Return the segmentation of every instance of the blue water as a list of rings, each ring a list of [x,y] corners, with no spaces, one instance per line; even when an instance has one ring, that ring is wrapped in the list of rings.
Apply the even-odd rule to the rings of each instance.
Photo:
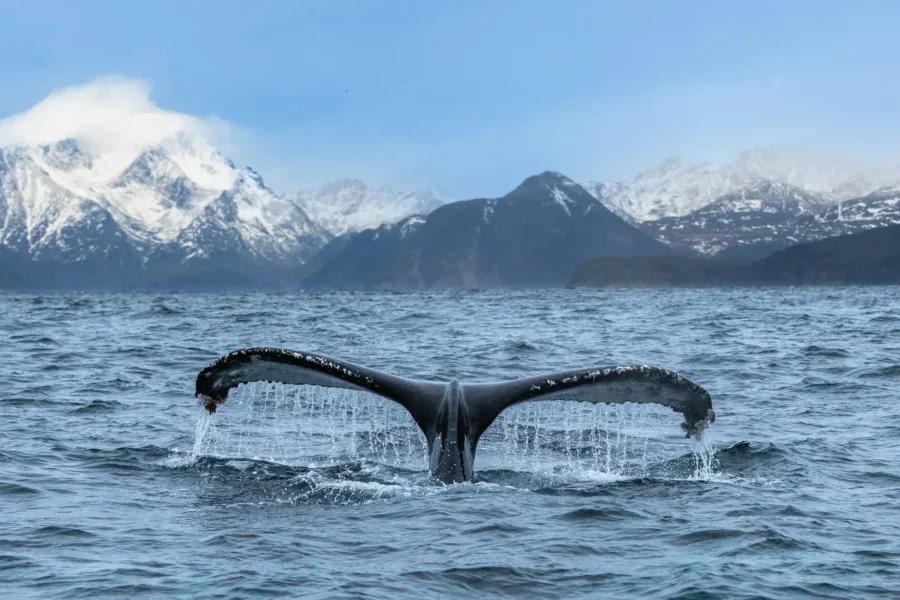
[[[843,598],[900,597],[900,288],[812,288],[795,290],[611,291],[572,290],[396,294],[0,296],[0,594],[3,598],[202,597],[490,597]],[[261,385],[243,387],[209,420],[191,395],[197,371],[229,350],[250,345],[276,345],[324,353],[404,376],[439,379],[496,380],[597,364],[645,362],[677,370],[710,390],[718,419],[698,446],[681,437],[678,414],[662,409],[551,403],[517,409],[494,425],[478,450],[476,482],[445,487],[429,480],[419,436],[402,410],[379,398],[311,389]]]

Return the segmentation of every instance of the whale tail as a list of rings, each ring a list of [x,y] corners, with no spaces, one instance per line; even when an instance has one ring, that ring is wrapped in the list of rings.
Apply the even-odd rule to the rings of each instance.
[[[698,435],[705,425],[715,420],[710,395],[706,390],[678,374],[662,368],[638,365],[587,368],[502,382],[461,385],[457,382],[439,383],[406,379],[317,354],[274,348],[247,348],[223,356],[202,370],[197,377],[196,394],[209,412],[214,412],[219,405],[227,400],[229,390],[241,384],[261,381],[297,385],[308,385],[368,391],[397,402],[409,412],[426,437],[433,474],[444,481],[462,481],[472,479],[474,454],[479,439],[502,411],[520,402],[539,400],[572,401],[614,404],[631,402],[662,404],[683,415],[683,428],[688,436]]]

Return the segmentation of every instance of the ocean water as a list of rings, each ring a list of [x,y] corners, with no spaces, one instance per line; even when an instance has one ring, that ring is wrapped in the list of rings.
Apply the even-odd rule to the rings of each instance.
[[[503,597],[508,598],[900,598],[900,288],[847,288],[764,290],[577,290],[420,293],[165,295],[0,295],[0,598],[247,598],[266,597],[375,598]],[[385,400],[354,392],[258,384],[238,388],[214,417],[207,417],[192,395],[197,371],[219,355],[252,344],[316,351],[404,376],[438,380],[493,381],[597,364],[644,363],[675,369],[710,390],[717,416],[699,444],[682,438],[680,416],[663,408],[547,402],[522,405],[501,416],[479,445],[475,482],[446,486],[429,479],[421,436],[403,410]]]

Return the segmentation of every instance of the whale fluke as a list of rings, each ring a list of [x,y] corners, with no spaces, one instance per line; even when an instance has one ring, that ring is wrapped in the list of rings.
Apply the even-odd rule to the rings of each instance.
[[[447,384],[407,379],[317,354],[276,348],[246,348],[223,356],[202,370],[197,376],[196,393],[208,412],[215,412],[217,406],[226,401],[230,389],[244,383],[263,382],[331,387],[369,391],[394,401],[405,407],[426,436],[432,473],[438,479],[447,483],[472,480],[474,457],[479,438],[503,410],[518,403],[535,400],[576,401],[611,404],[628,402],[662,404],[684,415],[683,427],[688,436],[698,435],[705,425],[715,421],[710,395],[706,390],[680,375],[662,368],[638,365],[589,368],[495,383],[461,384],[454,380]]]

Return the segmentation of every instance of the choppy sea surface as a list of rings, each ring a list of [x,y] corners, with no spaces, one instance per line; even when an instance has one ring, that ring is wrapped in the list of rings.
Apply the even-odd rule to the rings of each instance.
[[[507,598],[900,598],[900,288],[847,288],[763,290],[580,290],[419,293],[166,295],[0,295],[0,595],[4,598],[275,597],[370,598],[502,597]],[[402,408],[370,395],[258,383],[236,389],[214,417],[207,417],[192,395],[196,374],[207,363],[232,349],[268,344],[318,352],[404,376],[436,380],[493,381],[592,365],[642,363],[674,369],[710,390],[717,417],[699,445],[683,438],[679,415],[663,408],[543,402],[513,408],[493,425],[478,447],[475,482],[445,486],[429,478],[421,436]]]

